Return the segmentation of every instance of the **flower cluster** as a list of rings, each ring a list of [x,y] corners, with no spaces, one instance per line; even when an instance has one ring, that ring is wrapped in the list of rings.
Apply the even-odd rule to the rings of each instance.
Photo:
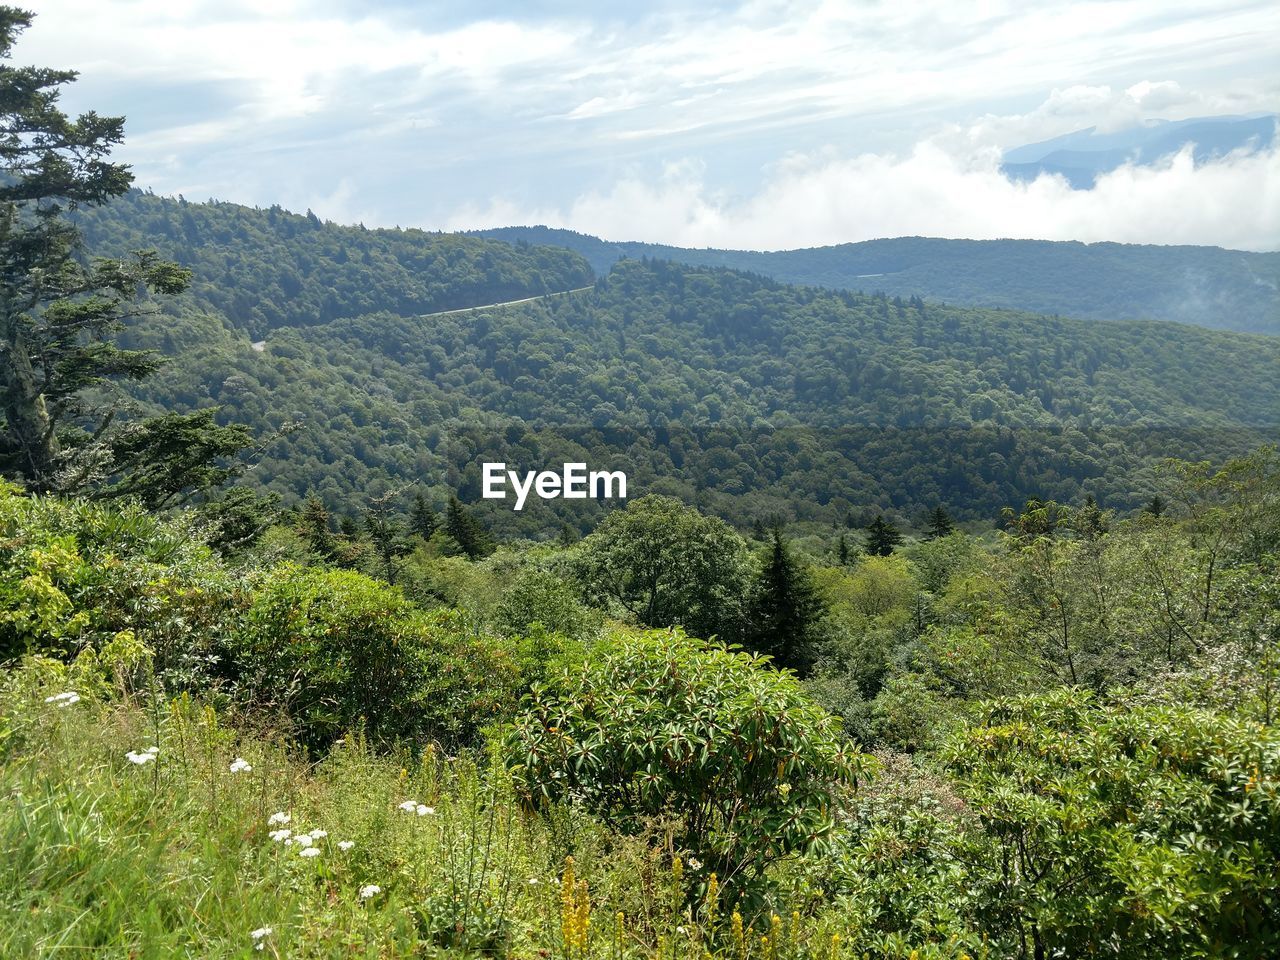
[[[242,758],[236,757],[229,767],[231,773],[251,772],[253,768],[249,763]]]
[[[264,940],[273,933],[273,929],[269,926],[263,926],[250,932],[250,936],[254,943],[254,950],[261,951],[264,949]]]
[[[65,707],[79,702],[81,698],[79,694],[73,691],[69,691],[44,698],[46,703],[53,703],[60,707]]]
[[[410,799],[404,801],[398,805],[398,809],[408,813],[413,813],[419,816],[427,816],[435,814],[435,808],[419,803],[416,800]]]
[[[268,819],[268,825],[279,827],[269,832],[268,836],[272,841],[299,848],[299,856],[306,858],[313,858],[321,855],[321,850],[315,843],[330,836],[326,830],[318,828],[305,832],[296,833],[282,824],[290,823],[291,815],[282,811],[272,814]],[[354,848],[354,842],[344,840],[335,844],[344,853]]]
[[[586,953],[590,923],[590,898],[586,881],[576,879],[574,858],[570,856],[566,858],[561,884],[562,924],[562,933],[566,954],[585,956]]]
[[[126,759],[131,763],[135,765],[142,766],[156,759],[159,752],[159,746],[152,745],[141,752],[128,751],[125,755]]]

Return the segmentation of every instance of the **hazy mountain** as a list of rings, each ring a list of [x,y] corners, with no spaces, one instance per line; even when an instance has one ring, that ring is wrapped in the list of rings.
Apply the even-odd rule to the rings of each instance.
[[[1159,319],[1239,331],[1280,334],[1280,253],[1256,253],[1205,247],[1009,240],[979,241],[909,237],[778,252],[693,249],[636,242],[612,242],[575,232],[538,226],[498,228],[476,232],[487,238],[566,247],[583,255],[598,273],[606,273],[619,258],[650,257],[697,265],[722,266],[758,273],[784,282],[874,292],[976,306],[1013,308],[1096,320]]]
[[[1076,190],[1093,187],[1097,176],[1126,164],[1152,165],[1192,144],[1196,163],[1207,162],[1237,150],[1251,151],[1269,148],[1275,139],[1277,115],[1259,117],[1216,117],[1169,121],[1150,121],[1122,131],[1102,133],[1092,127],[1048,140],[1016,148],[1004,153],[1002,169],[1011,178],[1027,181],[1045,173],[1063,175]]]

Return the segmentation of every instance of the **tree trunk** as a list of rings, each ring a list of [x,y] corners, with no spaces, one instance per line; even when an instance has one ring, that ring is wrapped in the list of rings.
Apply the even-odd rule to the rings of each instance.
[[[9,447],[16,469],[27,478],[30,488],[44,490],[50,480],[50,473],[59,449],[52,434],[47,408],[38,387],[27,344],[22,334],[23,324],[19,318],[7,317],[3,322],[3,351],[0,355],[0,397],[7,422],[7,435],[5,446]]]

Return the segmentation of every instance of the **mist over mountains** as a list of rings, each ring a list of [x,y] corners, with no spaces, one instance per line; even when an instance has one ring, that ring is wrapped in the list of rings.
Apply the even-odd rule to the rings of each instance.
[[[1176,121],[1152,120],[1125,130],[1104,132],[1092,127],[1004,152],[1001,170],[1010,178],[1021,181],[1031,181],[1044,174],[1063,176],[1075,189],[1090,189],[1100,175],[1126,164],[1149,167],[1190,146],[1195,163],[1201,164],[1220,159],[1234,151],[1253,152],[1269,149],[1275,141],[1278,116],[1270,114],[1261,116],[1193,118]]]
[[[1280,254],[1227,250],[1221,248],[1027,240],[960,240],[906,237],[777,252],[685,248],[638,242],[613,242],[567,230],[536,226],[478,230],[475,235],[517,243],[560,246],[583,255],[599,275],[607,272],[619,259],[649,257],[694,265],[726,267],[761,274],[786,283],[871,292],[983,307],[1003,307],[1098,320],[1158,319],[1244,332],[1280,334]]]

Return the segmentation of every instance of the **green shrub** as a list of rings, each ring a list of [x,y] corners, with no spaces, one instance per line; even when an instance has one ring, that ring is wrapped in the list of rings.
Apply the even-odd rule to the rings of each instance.
[[[987,709],[982,720],[954,740],[945,756],[961,794],[1004,853],[985,924],[1046,956],[1177,957],[1259,957],[1280,955],[1280,735],[1272,728],[1185,707],[1098,706],[1087,694],[1064,689],[1048,695],[999,701]]]
[[[864,758],[850,753],[835,721],[805,698],[793,676],[773,670],[760,658],[699,641],[675,631],[618,636],[575,671],[568,671],[534,692],[506,742],[516,784],[528,800],[539,802],[571,798],[626,828],[637,828],[645,817],[672,814],[680,826],[675,841],[704,860],[730,892],[753,889],[771,862],[816,846],[832,829],[831,808],[836,787],[853,780]]]
[[[533,569],[521,575],[503,594],[494,616],[495,624],[501,632],[511,635],[526,635],[534,624],[539,624],[547,630],[575,639],[583,639],[597,632],[603,619],[599,613],[584,606],[571,585],[553,574]]]
[[[301,741],[313,750],[324,748],[345,733],[361,725],[375,742],[436,739],[454,746],[476,743],[481,727],[501,715],[515,697],[519,674],[511,656],[492,641],[464,630],[458,613],[423,613],[396,588],[354,572],[284,568],[257,593],[233,641],[241,699],[258,707],[273,706],[291,717]]]
[[[882,772],[846,806],[828,857],[814,858],[805,866],[815,875],[815,884],[847,933],[847,947],[853,956],[898,957],[971,957],[984,955],[983,934],[976,925],[974,903],[982,893],[992,844],[966,822],[963,807],[946,783],[902,754],[881,754]],[[988,940],[996,956],[1006,955]]]
[[[214,639],[222,625],[242,603],[245,590],[241,577],[228,569],[206,548],[189,515],[164,521],[134,505],[112,506],[75,500],[25,496],[12,486],[0,484],[0,662],[16,660],[33,653],[67,661],[109,643],[122,631],[130,631],[153,652],[155,670],[170,686],[191,687],[206,684],[214,650]]]

